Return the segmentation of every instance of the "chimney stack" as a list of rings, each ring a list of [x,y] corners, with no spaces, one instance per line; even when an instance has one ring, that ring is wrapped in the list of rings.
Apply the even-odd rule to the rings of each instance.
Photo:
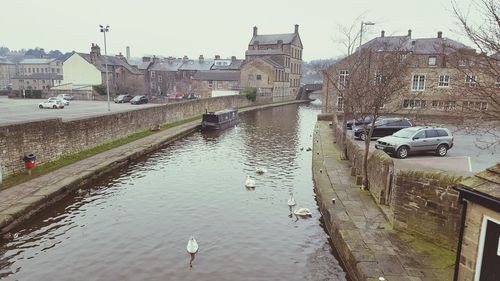
[[[299,29],[299,25],[297,24],[295,24],[295,28],[294,33],[297,34],[298,34]]]
[[[236,61],[236,56],[231,56],[231,61]]]
[[[407,36],[411,38],[412,31],[410,28],[408,31],[408,35]]]
[[[155,56],[153,56],[152,62],[154,63],[158,63],[159,62],[159,58]]]
[[[182,61],[185,62],[187,62],[189,60],[188,56],[185,55],[185,57],[184,55]]]
[[[257,26],[254,26],[253,29],[253,36],[257,36],[258,32]]]
[[[142,57],[142,62],[150,62],[151,60],[151,58],[147,56],[143,56],[145,57]]]
[[[92,64],[96,64],[97,62],[97,58],[101,56],[100,51],[100,47],[96,44],[92,43],[91,47],[90,56],[90,60]]]
[[[220,59],[220,55],[215,55],[215,59],[218,60]]]
[[[438,31],[437,36],[437,38],[442,38],[442,31]]]
[[[385,37],[385,32],[383,29],[381,32],[381,37]]]
[[[128,46],[126,46],[126,58],[128,62],[130,59],[130,47]]]
[[[281,40],[279,40],[277,41],[278,49],[282,50],[283,45],[283,41]]]
[[[204,57],[205,56],[201,55],[199,57],[199,63],[202,64],[204,63]]]

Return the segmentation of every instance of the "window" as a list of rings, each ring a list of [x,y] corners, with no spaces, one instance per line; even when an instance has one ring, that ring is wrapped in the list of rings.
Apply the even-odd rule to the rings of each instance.
[[[347,70],[340,70],[339,75],[339,88],[340,90],[348,88],[349,76],[349,71]]]
[[[218,81],[217,83],[217,87],[218,89],[222,89],[223,87],[223,82],[222,81]]]
[[[343,97],[338,97],[337,100],[337,111],[343,111]]]
[[[456,109],[456,101],[450,101],[434,100],[433,102],[432,100],[432,105],[431,105],[433,109],[442,110],[452,110]]]
[[[423,100],[405,99],[403,102],[403,107],[406,108],[425,108],[426,104],[426,102],[427,101]]]
[[[151,79],[153,79],[157,76],[155,76],[155,71],[151,71],[150,74]]]
[[[259,74],[256,75],[256,80],[262,80],[262,76]]]
[[[413,75],[411,90],[414,91],[423,91],[425,87],[425,76],[423,75]]]
[[[467,66],[467,61],[463,59],[458,61],[458,66],[463,67]]]
[[[495,86],[498,88],[500,88],[500,77],[499,75],[496,79]]]
[[[463,104],[463,109],[466,110],[474,109],[477,110],[487,110],[488,104],[487,102],[475,101],[464,101]]]
[[[213,86],[213,81],[209,80],[211,81],[208,81],[208,88],[210,88],[210,90]]]
[[[154,81],[151,81],[150,83],[150,87],[151,89],[155,89],[155,85]]]
[[[465,80],[465,85],[469,87],[475,87],[476,85],[476,76],[472,75],[466,75]]]
[[[383,85],[385,81],[385,77],[380,73],[377,73],[375,76],[375,85]]]
[[[158,77],[158,82],[161,83],[162,81],[162,77],[160,74]]]
[[[448,136],[448,134],[445,130],[441,129],[437,129],[436,131],[437,131],[439,137]]]
[[[436,56],[429,56],[428,61],[428,65],[431,66],[436,66],[437,58]]]
[[[407,58],[407,54],[406,53],[402,53],[401,55],[400,53],[400,59],[401,61],[406,59]]]
[[[424,131],[426,132],[426,136],[427,138],[431,138],[438,137],[439,135],[437,131],[432,129]]]
[[[420,139],[425,138],[425,131],[421,131],[419,132],[412,138],[416,139]]]
[[[449,75],[441,75],[439,76],[438,87],[449,87],[450,78]]]

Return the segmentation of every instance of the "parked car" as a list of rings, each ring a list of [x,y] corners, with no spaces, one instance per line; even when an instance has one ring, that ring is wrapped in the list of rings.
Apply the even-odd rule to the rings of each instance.
[[[190,100],[194,99],[198,99],[200,97],[194,93],[190,93],[186,95],[185,94],[184,99]]]
[[[408,127],[412,127],[413,125],[411,121],[405,118],[386,118],[379,120],[375,121],[375,126],[373,129],[372,138],[375,138],[388,136],[400,130]],[[368,132],[366,132],[364,127],[359,126],[354,128],[354,137],[360,139],[365,140],[366,136],[367,136]],[[368,128],[370,127],[368,124]]]
[[[183,94],[179,92],[178,93],[169,95],[167,97],[168,100],[182,100],[184,98],[184,94]]]
[[[348,131],[349,130],[351,130],[353,126],[353,122],[354,123],[354,127],[357,126],[368,124],[369,124],[372,122],[373,116],[367,116],[363,119],[352,120],[348,120],[346,123]],[[380,120],[388,117],[383,116],[380,116],[376,118],[378,119],[376,120]]]
[[[69,100],[59,99],[61,98],[55,97],[50,97],[48,98],[49,102],[51,100],[58,100],[62,102],[65,106],[69,106]]]
[[[442,157],[446,155],[448,150],[452,148],[454,144],[454,139],[451,131],[446,128],[440,127],[429,127],[415,126],[417,127],[406,128],[399,131],[390,136],[379,139],[375,145],[375,148],[380,149],[399,158],[406,158],[410,153],[417,152],[426,152],[431,151]]]
[[[129,95],[120,95],[115,98],[114,97],[114,102],[117,103],[126,103],[130,102],[133,98],[133,96]]]
[[[140,95],[133,97],[130,101],[131,104],[144,104],[148,103],[148,100],[146,96],[138,96]]]
[[[73,96],[69,94],[61,94],[57,95],[58,98],[66,100],[72,100],[73,98]]]
[[[39,106],[40,109],[47,108],[51,108],[56,109],[60,108],[60,109],[64,108],[64,106],[63,102],[57,99],[55,100],[48,100],[40,103]]]

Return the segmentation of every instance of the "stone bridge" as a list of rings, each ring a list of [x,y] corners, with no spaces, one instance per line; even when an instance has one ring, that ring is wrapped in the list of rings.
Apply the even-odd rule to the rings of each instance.
[[[322,93],[323,84],[316,83],[318,84],[306,84],[300,87],[296,100],[306,100],[308,99],[311,100],[321,99]]]

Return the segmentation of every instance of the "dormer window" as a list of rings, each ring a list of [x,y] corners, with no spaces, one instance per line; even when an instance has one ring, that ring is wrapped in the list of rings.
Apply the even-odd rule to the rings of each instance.
[[[429,56],[428,61],[428,65],[431,66],[436,66],[437,64],[437,57],[435,56]]]

